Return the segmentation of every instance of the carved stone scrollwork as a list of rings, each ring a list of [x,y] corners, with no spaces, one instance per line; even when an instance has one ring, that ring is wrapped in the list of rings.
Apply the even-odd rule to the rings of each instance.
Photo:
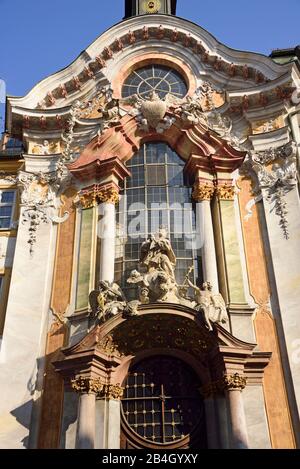
[[[208,183],[204,183],[200,181],[197,181],[194,185],[192,196],[194,200],[198,202],[207,200],[208,201],[212,200],[213,197],[215,192],[215,186],[212,184]]]
[[[17,180],[21,193],[21,204],[24,208],[22,218],[22,224],[29,223],[29,236],[28,243],[30,247],[30,253],[33,254],[35,245],[37,241],[37,233],[39,225],[51,222],[60,223],[64,222],[67,218],[69,214],[66,212],[62,218],[56,217],[56,212],[59,208],[60,204],[58,197],[59,190],[61,189],[60,184],[60,180],[56,172],[46,174],[40,173],[36,174],[20,171]]]
[[[277,148],[268,149],[262,152],[250,152],[247,157],[241,169],[241,174],[249,176],[254,180],[255,185],[253,192],[255,196],[259,195],[264,188],[267,193],[266,200],[274,207],[269,210],[274,209],[280,220],[279,223],[285,239],[289,239],[288,222],[287,216],[288,212],[285,197],[293,188],[297,183],[297,172],[296,157],[297,147],[295,142],[289,142],[287,145]],[[271,168],[266,166],[274,162]]]
[[[236,191],[235,187],[232,185],[228,183],[226,183],[222,185],[218,185],[216,188],[216,194],[219,200],[229,201],[233,201],[235,197]]]
[[[114,355],[121,356],[120,351],[119,353],[117,345],[114,342],[113,337],[110,335],[109,335],[105,337],[97,344],[97,349],[103,352],[109,356]]]
[[[0,181],[4,181],[6,183],[12,184],[16,184],[17,180],[17,176],[12,174],[9,174],[4,171],[0,171]]]

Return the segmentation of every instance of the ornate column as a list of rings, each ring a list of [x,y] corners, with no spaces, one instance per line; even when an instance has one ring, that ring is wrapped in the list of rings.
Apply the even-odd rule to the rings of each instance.
[[[119,191],[117,187],[112,185],[105,185],[105,184],[99,187],[98,196],[99,202],[99,214],[100,218],[99,223],[98,236],[100,239],[100,247],[99,280],[105,280],[110,282],[114,281],[115,244],[116,232],[116,213],[115,206],[119,201]]]
[[[196,206],[197,224],[199,240],[202,246],[203,275],[205,282],[211,282],[214,292],[219,292],[219,286],[216,256],[214,236],[210,203],[215,191],[214,185],[212,181],[202,179],[198,179],[194,184],[193,199],[197,202]]]
[[[78,410],[78,415],[76,445],[76,449],[118,449],[120,446],[120,401],[123,395],[123,389],[120,385],[112,384],[104,384],[100,378],[93,379],[89,377],[84,377],[80,376],[71,381],[72,389],[80,394]],[[96,427],[97,429],[97,438],[96,435]]]
[[[121,399],[123,395],[123,388],[119,385],[110,384],[105,386],[102,391],[98,394],[97,409],[97,413],[99,432],[99,438],[97,444],[98,449],[120,449],[121,417]]]
[[[264,148],[260,145],[258,150],[250,152],[243,166],[243,172],[252,178],[254,185],[253,204],[262,199],[261,223],[269,246],[269,254],[267,260],[272,291],[273,314],[276,319],[277,332],[282,354],[283,369],[285,376],[285,381],[294,431],[299,446],[299,431],[300,383],[300,361],[296,359],[299,346],[299,337],[300,323],[299,308],[300,286],[299,280],[300,274],[300,206],[297,161],[297,144],[292,141],[280,147],[275,146],[277,142],[272,142],[272,148],[270,141],[266,140]]]
[[[80,394],[78,413],[77,433],[76,440],[76,449],[95,449],[95,439],[96,417],[95,411],[96,401],[96,394],[103,389],[103,385],[99,379],[87,378],[80,376],[71,381],[72,389]]]
[[[115,157],[104,160],[95,159],[88,165],[78,166],[74,165],[70,170],[75,178],[84,183],[84,187],[80,192],[79,196],[83,207],[88,208],[98,205],[99,220],[97,230],[98,239],[100,243],[99,250],[99,272],[98,279],[113,282],[114,278],[115,241],[116,233],[116,217],[115,206],[119,201],[119,185],[126,177],[130,176],[130,172],[119,158]]]
[[[201,392],[204,397],[206,416],[208,443],[209,448],[225,448],[227,443],[222,426],[227,424],[226,417],[224,422],[223,410],[220,405],[221,401],[217,402],[226,391],[230,421],[230,448],[235,449],[249,448],[248,441],[247,428],[242,395],[242,391],[246,385],[246,379],[238,373],[224,375],[221,379],[209,383],[201,388]],[[218,407],[218,426],[215,408]]]
[[[119,384],[114,382],[114,374],[121,362],[121,356],[110,335],[101,338],[100,326],[95,326],[80,342],[75,345],[63,350],[64,357],[53,364],[57,372],[63,376],[66,388],[75,391],[80,394],[78,409],[76,448],[115,449],[120,448],[120,403],[123,393],[123,389]]]
[[[246,420],[244,408],[242,395],[242,391],[246,385],[246,378],[237,373],[230,375],[226,375],[224,378],[224,387],[227,391],[228,397],[229,409],[231,424],[231,448],[238,449],[245,449],[249,447],[248,440]]]

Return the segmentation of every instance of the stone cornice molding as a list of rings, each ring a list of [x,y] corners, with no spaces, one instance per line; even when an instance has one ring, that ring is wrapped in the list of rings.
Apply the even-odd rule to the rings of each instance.
[[[107,178],[115,177],[120,182],[124,180],[125,178],[130,176],[130,172],[118,156],[108,158],[105,156],[100,159],[95,151],[93,153],[93,157],[88,158],[85,152],[73,163],[68,166],[70,172],[74,177],[76,179],[81,182],[97,181]],[[98,148],[98,143],[96,143],[94,148]]]
[[[228,92],[228,104],[232,112],[248,112],[248,108],[256,107],[263,101],[265,107],[275,102],[284,104],[289,98],[294,87],[294,79],[299,73],[292,64],[280,66],[268,57],[254,53],[235,51],[221,44],[207,32],[200,27],[186,20],[159,15],[154,15],[150,18],[146,17],[131,18],[113,27],[103,34],[70,65],[63,70],[47,78],[35,86],[26,96],[21,98],[8,97],[8,126],[10,130],[30,126],[38,128],[63,128],[66,123],[68,111],[76,100],[92,99],[100,88],[109,84],[132,59],[137,59],[145,54],[145,44],[147,44],[147,53],[157,53],[157,47],[161,53],[177,59],[187,65],[197,80],[215,81]]]
[[[163,15],[155,15],[151,17],[130,18],[114,26],[100,36],[70,65],[63,70],[47,78],[33,88],[24,99],[10,98],[12,102],[22,102],[25,106],[31,102],[39,90],[45,90],[45,97],[50,105],[54,105],[58,98],[53,85],[58,84],[59,96],[66,99],[73,89],[80,91],[87,81],[95,79],[95,75],[106,67],[108,62],[121,56],[128,47],[135,48],[141,43],[151,39],[151,45],[156,43],[160,45],[169,42],[174,48],[174,44],[192,52],[221,74],[223,72],[234,78],[239,77],[241,83],[248,80],[273,80],[290,70],[291,66],[280,66],[268,57],[255,53],[233,50],[221,44],[209,33],[199,26],[186,20],[176,17],[170,17]],[[252,69],[261,73],[262,77],[256,77]],[[248,69],[244,68],[247,63]]]

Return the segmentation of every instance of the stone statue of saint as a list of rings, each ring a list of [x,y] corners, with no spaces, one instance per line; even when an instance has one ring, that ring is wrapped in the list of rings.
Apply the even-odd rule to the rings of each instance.
[[[175,276],[174,271],[176,264],[176,257],[172,248],[170,241],[167,237],[167,233],[165,229],[160,229],[157,236],[152,235],[142,244],[141,249],[140,265],[143,267],[146,267],[148,272],[151,272],[155,270],[159,270],[164,272],[175,280]]]
[[[223,298],[220,293],[214,294],[212,291],[212,287],[209,282],[205,282],[202,287],[202,289],[195,285],[188,279],[187,279],[189,286],[193,288],[195,292],[196,310],[202,312],[205,323],[210,331],[213,330],[212,323],[226,323],[228,320],[228,316],[226,306]]]

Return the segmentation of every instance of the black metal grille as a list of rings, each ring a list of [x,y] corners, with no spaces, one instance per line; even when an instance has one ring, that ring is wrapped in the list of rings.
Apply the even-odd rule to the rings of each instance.
[[[156,357],[143,360],[129,373],[125,386],[125,393],[122,403],[124,416],[131,429],[140,436],[154,443],[164,444],[179,441],[189,435],[198,424],[205,426],[203,404],[199,391],[200,384],[197,376],[193,370],[179,359],[168,357]]]

